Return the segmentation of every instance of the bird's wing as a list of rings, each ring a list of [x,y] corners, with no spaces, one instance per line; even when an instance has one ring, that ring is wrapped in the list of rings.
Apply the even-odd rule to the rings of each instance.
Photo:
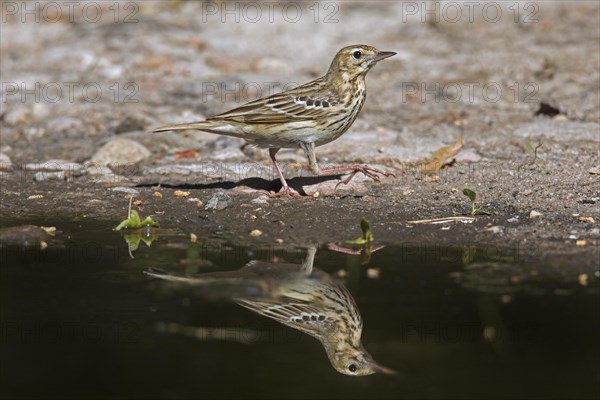
[[[340,102],[339,96],[327,88],[319,79],[296,88],[264,98],[252,101],[234,109],[207,119],[209,121],[231,121],[250,124],[277,124],[289,122],[309,121],[324,118],[331,112],[331,108],[337,106]]]
[[[280,323],[302,331],[318,338],[326,336],[335,331],[336,321],[326,315],[318,308],[306,302],[289,300],[287,301],[264,299],[257,300],[247,299],[240,299],[236,301],[241,305],[257,313],[273,319]]]

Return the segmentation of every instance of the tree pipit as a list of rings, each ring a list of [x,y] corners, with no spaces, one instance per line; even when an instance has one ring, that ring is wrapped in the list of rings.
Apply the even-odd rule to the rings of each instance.
[[[313,267],[316,248],[311,247],[303,264],[274,264],[257,261],[252,261],[239,270],[198,274],[194,276],[176,276],[154,268],[144,272],[148,275],[165,280],[209,288],[214,285],[221,292],[228,287],[249,287],[246,295],[236,295],[232,300],[244,307],[278,322],[303,332],[319,340],[323,346],[333,367],[339,372],[348,375],[359,376],[377,373],[394,374],[394,371],[375,362],[370,354],[366,351],[361,342],[363,322],[357,306],[350,293],[342,283],[325,272]]]
[[[316,175],[342,174],[350,171],[349,177],[339,183],[347,184],[359,171],[375,181],[380,181],[380,176],[388,176],[392,174],[364,165],[334,167],[320,170],[316,160],[315,147],[329,143],[343,135],[353,123],[360,111],[366,99],[366,74],[378,62],[397,53],[386,51],[380,51],[373,47],[365,45],[355,45],[342,48],[334,58],[327,73],[322,77],[293,89],[267,97],[252,101],[230,111],[211,117],[204,121],[186,123],[158,128],[152,132],[179,130],[197,130],[242,138],[249,144],[268,149],[282,185],[279,195],[300,196],[298,192],[288,186],[276,157],[277,152],[282,148],[301,148],[306,155],[311,171]]]

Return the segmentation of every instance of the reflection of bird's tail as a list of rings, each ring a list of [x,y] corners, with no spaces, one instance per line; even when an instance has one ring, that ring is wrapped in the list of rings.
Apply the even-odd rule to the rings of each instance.
[[[249,282],[253,279],[248,279],[240,270],[228,271],[223,271],[198,274],[194,276],[188,276],[176,275],[160,269],[154,268],[150,268],[144,271],[145,274],[160,279],[175,282],[180,282],[193,285],[210,285],[219,282],[233,284],[244,282]]]
[[[198,292],[207,298],[222,299],[232,299],[240,297],[248,297],[252,298],[265,295],[269,289],[269,285],[267,281],[262,279],[246,279],[240,275],[239,271],[226,271],[201,274],[194,277],[182,276],[174,275],[159,269],[151,268],[144,271],[146,275],[175,283],[180,283],[195,286],[202,289]]]

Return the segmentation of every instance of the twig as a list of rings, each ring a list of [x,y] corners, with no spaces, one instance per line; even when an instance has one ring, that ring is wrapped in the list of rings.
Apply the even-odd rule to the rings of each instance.
[[[408,221],[408,223],[413,224],[441,224],[449,222],[455,222],[472,223],[477,219],[473,217],[457,216],[454,217],[447,217],[430,219],[418,220]]]

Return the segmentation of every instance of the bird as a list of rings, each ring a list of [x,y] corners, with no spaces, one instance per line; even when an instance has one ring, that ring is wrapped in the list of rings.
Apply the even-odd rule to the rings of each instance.
[[[380,61],[395,55],[395,52],[378,50],[374,47],[366,45],[352,45],[343,48],[337,52],[326,74],[319,78],[295,88],[249,102],[231,110],[208,118],[202,121],[172,125],[156,128],[152,132],[195,130],[241,138],[251,145],[269,149],[269,153],[282,185],[278,195],[302,197],[295,189],[290,188],[276,159],[277,152],[282,148],[299,148],[303,150],[311,170],[315,175],[340,174],[350,172],[349,177],[337,184],[346,184],[359,172],[376,181],[380,181],[380,176],[392,176],[392,174],[364,165],[344,166],[320,169],[316,159],[315,147],[330,143],[338,138],[348,130],[361,110],[366,98],[366,73]]]
[[[340,281],[325,272],[313,267],[316,247],[309,247],[304,264],[269,263],[253,260],[239,270],[198,274],[194,276],[177,276],[154,268],[143,271],[149,276],[175,282],[205,286],[213,285],[221,293],[230,293],[234,302],[254,312],[312,336],[321,342],[333,367],[340,373],[353,376],[362,376],[376,373],[395,374],[396,372],[375,362],[361,343],[362,319],[357,306],[350,293]]]

